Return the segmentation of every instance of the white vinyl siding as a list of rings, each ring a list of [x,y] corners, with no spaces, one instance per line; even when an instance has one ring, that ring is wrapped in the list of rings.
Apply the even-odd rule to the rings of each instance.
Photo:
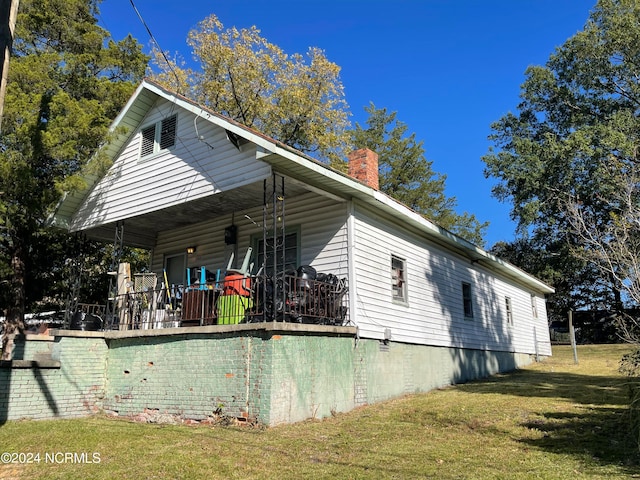
[[[198,140],[194,128],[194,119],[192,114],[184,112],[175,126],[176,138],[184,139],[171,148],[162,150],[138,162],[142,139],[142,132],[138,131],[125,146],[109,171],[94,188],[72,220],[71,230],[93,227],[158,210],[260,181],[271,174],[271,166],[257,160],[255,147],[238,150],[228,141],[225,130],[210,123],[201,121],[197,124],[199,134],[207,139],[206,143]],[[145,122],[154,125],[168,117],[174,107],[171,103],[163,100],[153,108]]]
[[[381,217],[358,203],[355,210],[355,275],[357,279],[357,321],[360,337],[384,339],[385,329],[389,329],[395,341],[450,347],[517,352],[535,354],[537,347],[540,354],[548,356],[548,331],[541,307],[538,319],[533,319],[531,313],[531,292],[485,269],[480,265],[408,232],[391,218]],[[412,302],[408,306],[389,301],[388,281],[389,269],[389,257],[392,253],[406,259],[407,293]],[[466,321],[461,289],[463,281],[472,286],[473,321]],[[506,321],[504,299],[505,295],[511,297],[514,323],[511,328]],[[544,297],[539,294],[537,305],[544,306]]]
[[[286,221],[293,226],[299,234],[300,249],[298,253],[300,265],[312,265],[318,272],[331,273],[341,277],[347,277],[347,264],[346,203],[339,203],[324,197],[309,193],[296,198],[287,198],[286,211]],[[194,224],[181,228],[161,233],[153,251],[152,270],[161,273],[163,266],[163,259],[166,254],[181,251],[191,245],[197,246],[196,254],[187,256],[189,268],[204,266],[215,274],[219,268],[223,273],[233,247],[224,244],[224,229],[232,223],[232,215],[227,215],[214,220]],[[258,208],[236,213],[233,220],[238,229],[237,247],[235,267],[241,264],[248,247],[255,247],[255,238],[262,238],[262,229],[248,219],[245,215],[252,219],[261,219],[262,210]],[[253,273],[257,272],[259,265],[254,261]]]

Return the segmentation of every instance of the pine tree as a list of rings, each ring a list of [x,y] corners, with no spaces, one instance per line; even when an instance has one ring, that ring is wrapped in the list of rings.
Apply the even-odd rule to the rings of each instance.
[[[388,113],[386,108],[379,109],[372,103],[364,109],[369,115],[366,129],[358,124],[352,134],[352,144],[357,148],[368,148],[379,155],[380,190],[403,203],[431,221],[479,246],[484,245],[483,232],[488,224],[479,222],[474,215],[466,213],[459,215],[455,210],[457,203],[455,197],[448,197],[445,193],[446,175],[434,172],[431,161],[426,159],[423,143],[416,141],[416,133],[407,134],[408,126],[396,118],[396,112]]]

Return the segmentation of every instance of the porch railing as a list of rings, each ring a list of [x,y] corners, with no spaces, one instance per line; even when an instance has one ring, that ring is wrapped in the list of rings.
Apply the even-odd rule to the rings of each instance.
[[[317,280],[294,274],[246,276],[239,274],[229,275],[219,282],[192,285],[188,287],[177,286],[165,288],[135,290],[115,297],[113,312],[109,318],[102,318],[102,330],[124,330],[168,328],[190,326],[219,325],[277,321],[331,325],[345,325],[348,321],[348,290],[346,280],[331,274],[319,274]]]

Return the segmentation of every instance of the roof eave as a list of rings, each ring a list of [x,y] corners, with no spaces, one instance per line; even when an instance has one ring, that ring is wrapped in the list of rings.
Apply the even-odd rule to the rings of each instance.
[[[554,293],[555,289],[519,268],[491,254],[477,246],[430,221],[418,213],[384,193],[369,186],[327,165],[308,158],[292,149],[277,142],[273,142],[273,153],[288,160],[306,167],[316,174],[320,175],[349,189],[351,196],[376,208],[380,208],[396,217],[401,214],[412,226],[420,231],[437,244],[450,248],[469,259],[472,264],[483,260],[486,268],[497,271],[537,292],[544,294]],[[269,162],[269,152],[264,152],[261,157]]]

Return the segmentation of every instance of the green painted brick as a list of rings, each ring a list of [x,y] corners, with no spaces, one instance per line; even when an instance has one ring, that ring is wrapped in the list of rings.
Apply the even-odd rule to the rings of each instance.
[[[264,328],[235,332],[180,333],[176,335],[111,338],[60,335],[53,340],[32,345],[27,341],[22,349],[23,355],[50,353],[52,358],[60,361],[60,369],[0,369],[0,419],[70,417],[89,415],[102,409],[133,416],[148,410],[205,419],[220,407],[225,415],[251,418],[268,425],[293,422],[312,417],[322,417],[403,394],[428,390],[444,385],[515,368],[530,361],[529,356],[389,343],[383,350],[377,340],[357,340],[351,336],[308,334],[299,331],[273,334]]]

